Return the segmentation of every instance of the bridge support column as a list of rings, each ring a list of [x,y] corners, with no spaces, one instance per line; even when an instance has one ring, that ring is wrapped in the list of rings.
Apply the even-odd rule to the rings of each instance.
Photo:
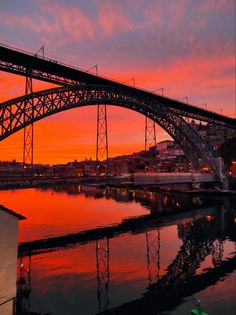
[[[156,150],[156,135],[155,122],[151,119],[147,117],[145,117],[145,161],[144,168],[145,172],[149,170],[151,167],[151,160],[154,160],[155,162],[157,153]],[[154,153],[153,151],[154,157],[155,158],[150,158],[150,154],[151,153],[147,152],[150,147],[154,147]]]
[[[20,257],[19,262],[18,270],[17,291],[17,314],[30,314],[30,304],[31,284],[31,254],[29,251],[29,255],[24,257]]]
[[[104,104],[102,105],[97,105],[97,134],[96,151],[97,170],[96,168],[97,175],[99,175],[98,165],[99,161],[104,161],[105,163],[105,174],[108,175],[108,144],[107,123],[107,112],[106,105]]]
[[[109,263],[110,261],[110,248],[109,239],[107,238],[106,240],[96,241],[96,256],[97,278],[97,288],[98,306],[99,312],[102,311],[106,310],[109,304],[109,297],[108,293],[110,277]]]
[[[229,187],[229,183],[227,174],[225,173],[224,162],[222,157],[217,157],[213,159],[216,167],[217,172],[217,176],[221,184],[221,188],[225,190],[227,190]]]
[[[32,122],[31,124],[25,127],[24,129],[24,133],[23,154],[23,177],[25,178],[26,174],[27,166],[28,164],[30,168],[30,177],[32,177],[33,173],[33,147],[34,127]],[[34,113],[32,112],[34,111],[33,106],[33,98],[31,101],[26,97],[24,104],[24,121],[26,121],[31,118],[33,118]],[[33,91],[32,86],[32,82],[31,71],[29,70],[26,78],[25,95],[31,94]]]
[[[146,240],[147,260],[148,280],[148,284],[150,285],[157,282],[159,280],[160,276],[160,231],[158,228],[158,230],[146,232]]]

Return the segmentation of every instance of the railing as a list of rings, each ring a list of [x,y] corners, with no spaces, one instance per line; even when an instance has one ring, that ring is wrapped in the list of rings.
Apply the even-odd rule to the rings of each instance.
[[[56,56],[52,56],[48,55],[48,57],[43,57],[37,56],[35,52],[34,53],[32,49],[27,48],[28,50],[19,48],[19,47],[7,44],[2,43],[2,39],[0,45],[6,48],[11,49],[12,49],[21,53],[23,53],[33,57],[37,57],[50,62],[55,62],[60,65],[72,68],[76,70],[78,70],[82,72],[91,74],[95,76],[97,75],[89,70],[87,70],[87,71],[75,65],[67,63],[66,61],[62,59],[58,59]],[[187,102],[183,102],[183,98],[173,97],[166,93],[163,96],[163,93],[159,93],[156,91],[151,91],[142,87],[138,86],[134,86],[132,85],[116,79],[115,80],[111,77],[107,75],[101,74],[99,74],[99,77],[108,80],[113,81],[116,83],[120,84],[140,90],[144,92],[149,93],[155,95],[164,97],[172,101],[176,101],[188,105],[197,109],[203,109],[195,104],[190,103],[186,101]],[[204,109],[204,111],[211,113],[216,113],[211,111]],[[223,116],[226,117],[228,116]]]

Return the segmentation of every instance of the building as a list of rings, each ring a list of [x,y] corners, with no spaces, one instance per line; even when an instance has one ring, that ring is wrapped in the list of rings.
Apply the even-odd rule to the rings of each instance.
[[[18,240],[18,221],[26,218],[22,217],[24,216],[19,215],[8,209],[0,205],[0,264],[0,315],[10,315],[14,314],[15,301],[16,297],[16,286],[17,264]]]
[[[178,144],[171,140],[165,140],[160,142],[156,144],[157,160],[157,171],[172,172],[184,171],[188,170],[189,165],[186,162],[185,156],[183,151]]]
[[[216,155],[220,154],[219,153],[220,148],[225,142],[225,141],[233,138],[236,137],[236,131],[228,128],[210,123],[204,125],[201,123],[196,123],[193,119],[190,124],[193,129],[197,132],[199,136],[203,139],[212,147],[215,152]]]

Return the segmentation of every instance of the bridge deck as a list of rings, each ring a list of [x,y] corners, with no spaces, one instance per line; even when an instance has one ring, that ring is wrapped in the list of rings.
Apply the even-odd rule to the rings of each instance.
[[[189,183],[198,183],[213,182],[218,181],[213,173],[195,173],[197,172],[189,173],[172,173],[168,172],[170,173],[138,173],[134,174],[134,184],[137,185],[141,185],[168,184]]]
[[[178,100],[163,96],[138,88],[133,87],[99,76],[62,64],[54,60],[43,58],[23,52],[18,51],[4,46],[0,46],[0,70],[20,75],[26,76],[29,69],[32,71],[31,76],[36,79],[45,81],[61,85],[73,85],[77,84],[98,85],[106,85],[118,87],[137,95],[151,98],[164,105],[173,108],[186,116],[207,121],[211,120],[219,124],[224,124],[232,128],[236,129],[236,121],[235,119],[220,115],[185,103]]]

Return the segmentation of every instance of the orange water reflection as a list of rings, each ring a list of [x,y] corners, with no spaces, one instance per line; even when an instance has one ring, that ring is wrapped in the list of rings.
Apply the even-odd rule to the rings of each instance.
[[[41,252],[36,250],[23,252],[24,257],[19,258],[19,264],[23,264],[23,268],[19,269],[18,278],[23,277],[25,281],[24,288],[28,286],[28,296],[31,311],[45,313],[49,312],[57,314],[93,314],[104,309],[120,307],[123,303],[137,300],[143,303],[143,292],[149,292],[149,284],[158,287],[159,282],[166,291],[169,287],[176,286],[176,292],[197,277],[203,277],[201,290],[210,283],[204,276],[210,270],[218,269],[223,261],[232,260],[234,249],[233,235],[234,219],[232,212],[226,213],[226,208],[212,206],[195,213],[187,212],[178,220],[174,217],[160,225],[152,223],[159,217],[153,217],[151,221],[133,219],[133,223],[130,228],[113,235],[101,234],[98,240],[88,240],[84,242],[65,243],[62,247],[55,246],[43,248]],[[142,198],[140,203],[126,198],[115,196],[96,195],[80,193],[73,195],[66,194],[63,190],[57,193],[51,189],[47,190],[28,189],[22,190],[0,192],[1,203],[28,217],[20,226],[20,241],[25,241],[78,232],[120,222],[127,217],[147,215],[150,211],[145,202],[145,208]],[[207,287],[207,294],[211,300],[221,292],[222,300],[217,302],[233,305],[232,298],[223,298],[228,289],[228,281],[216,282],[221,278],[217,277],[213,287]],[[209,301],[208,308],[213,309],[213,303]],[[182,312],[188,313],[188,309],[181,308]],[[18,289],[19,295],[22,290],[21,285]],[[28,303],[23,298],[24,306]],[[208,216],[212,216],[212,220],[208,220]],[[193,290],[190,284],[189,291]]]
[[[121,205],[112,199],[102,199],[86,198],[83,193],[72,197],[65,194],[55,194],[51,191],[43,191],[35,189],[25,189],[27,190],[3,191],[0,192],[0,198],[6,207],[12,209],[28,218],[20,223],[19,242],[28,241],[58,235],[62,235],[66,233],[73,233],[93,228],[99,226],[104,226],[120,222],[124,217],[143,215],[149,212],[139,204],[131,203]]]

